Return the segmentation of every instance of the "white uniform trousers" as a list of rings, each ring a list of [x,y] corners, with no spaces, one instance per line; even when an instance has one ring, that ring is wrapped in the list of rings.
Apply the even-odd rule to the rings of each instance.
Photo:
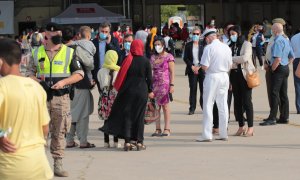
[[[229,85],[229,76],[227,72],[223,72],[219,73],[212,73],[206,74],[203,85],[203,129],[202,138],[205,139],[212,139],[213,137],[212,133],[213,123],[213,106],[215,101],[216,101],[218,109],[219,119],[219,132],[220,138],[228,138],[227,130],[228,122],[228,106],[227,101]]]

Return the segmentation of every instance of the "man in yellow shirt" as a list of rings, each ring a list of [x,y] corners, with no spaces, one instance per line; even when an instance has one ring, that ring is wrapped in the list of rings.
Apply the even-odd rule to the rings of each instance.
[[[3,180],[30,179],[40,179],[38,180],[50,179],[53,177],[53,173],[49,165],[45,152],[45,138],[48,133],[48,124],[50,120],[46,102],[47,96],[41,85],[29,78],[22,77],[18,67],[21,60],[21,50],[19,46],[15,41],[8,39],[0,39],[0,73],[2,77],[0,80],[0,130],[6,131],[11,128],[12,132],[1,137],[0,138],[0,179]]]

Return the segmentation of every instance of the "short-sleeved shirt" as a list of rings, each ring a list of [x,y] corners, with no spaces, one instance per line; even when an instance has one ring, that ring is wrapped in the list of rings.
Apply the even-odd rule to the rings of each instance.
[[[47,160],[44,148],[45,141],[43,131],[43,127],[49,123],[50,119],[47,108],[46,101],[46,94],[42,87],[36,82],[30,78],[22,77],[13,75],[9,75],[0,79],[0,129],[6,130],[10,127],[12,128],[12,132],[7,136],[16,146],[18,150],[14,153],[5,153],[0,150],[0,179],[9,179],[8,176],[12,179],[23,179],[27,171],[27,177],[33,177],[30,179],[42,179],[51,178],[53,174],[50,168],[48,160]],[[30,168],[34,168],[36,172],[29,174]]]
[[[280,64],[286,66],[284,65],[288,65],[289,61],[289,58],[293,58],[294,56],[294,54],[291,46],[288,40],[281,35],[280,35],[275,38],[274,43],[271,49],[271,53],[272,57],[270,63],[271,61],[271,66],[274,62],[276,57],[277,58],[281,58],[281,60]]]
[[[228,72],[230,71],[232,64],[232,52],[228,45],[225,44],[221,42],[217,39],[216,38],[213,42],[205,47],[204,50],[201,60],[200,64],[205,66],[209,68],[206,71],[207,74],[211,73],[215,73]]]
[[[295,35],[291,38],[291,43],[295,56],[295,58],[300,58],[300,33],[299,33]]]

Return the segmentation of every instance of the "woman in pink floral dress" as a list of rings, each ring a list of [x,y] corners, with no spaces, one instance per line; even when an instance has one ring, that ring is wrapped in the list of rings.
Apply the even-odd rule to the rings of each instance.
[[[151,56],[151,63],[153,71],[153,92],[155,96],[156,101],[159,106],[159,111],[163,108],[165,126],[164,124],[164,131],[161,130],[160,121],[160,117],[156,124],[156,131],[151,136],[170,136],[170,110],[169,108],[170,94],[174,92],[174,67],[175,63],[174,62],[174,58],[171,54],[166,52],[165,43],[163,38],[158,37],[154,40],[155,54]]]

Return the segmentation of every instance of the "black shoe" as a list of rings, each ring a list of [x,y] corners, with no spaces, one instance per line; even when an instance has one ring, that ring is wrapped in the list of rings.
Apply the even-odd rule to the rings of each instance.
[[[188,115],[193,115],[194,113],[194,111],[189,111]]]
[[[263,126],[276,125],[276,121],[274,120],[269,120],[271,119],[267,120],[259,124],[259,125]]]
[[[287,119],[280,119],[275,122],[278,124],[288,124],[289,122],[289,120]]]

